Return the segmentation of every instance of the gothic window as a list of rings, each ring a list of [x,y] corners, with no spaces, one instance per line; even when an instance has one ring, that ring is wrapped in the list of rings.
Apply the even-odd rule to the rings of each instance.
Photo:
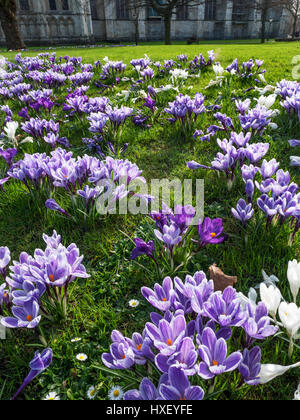
[[[62,10],[66,10],[65,11],[69,10],[69,1],[67,0],[62,0]]]
[[[189,11],[188,10],[188,5],[183,3],[185,2],[182,0],[181,0],[181,4],[178,5],[176,11],[177,20],[188,20]]]
[[[206,0],[205,3],[205,20],[209,21],[213,21],[216,20],[216,0]]]
[[[125,19],[129,19],[129,9],[127,4],[127,0],[118,0],[116,1],[117,19],[120,20]]]
[[[233,5],[233,11],[232,20],[235,21],[241,22],[246,21],[248,21],[249,15],[249,5],[246,0],[234,0]]]
[[[155,18],[159,17],[159,14],[153,9],[155,8],[148,7],[148,18]],[[159,4],[163,4],[164,2],[164,0],[158,0],[158,1]]]
[[[49,0],[49,6],[50,10],[54,10],[53,11],[57,10],[56,1],[57,0]]]
[[[20,10],[24,11],[28,11],[30,9],[29,6],[29,1],[27,0],[19,0]]]
[[[98,15],[97,6],[96,0],[90,0],[90,4],[91,10],[92,20],[96,20],[98,19]]]

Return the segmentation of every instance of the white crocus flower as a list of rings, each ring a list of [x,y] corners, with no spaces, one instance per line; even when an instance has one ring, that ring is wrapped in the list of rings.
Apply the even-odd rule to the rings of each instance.
[[[260,286],[260,294],[262,302],[266,305],[267,308],[270,315],[275,319],[281,300],[281,294],[280,290],[276,287],[272,285],[271,284],[268,288],[265,283],[261,283]]]
[[[217,77],[218,75],[219,77],[222,76],[225,71],[225,69],[220,65],[213,65],[213,70]]]
[[[5,135],[9,140],[12,144],[14,146],[16,146],[17,145],[16,132],[19,126],[19,123],[14,121],[9,121],[11,122],[7,122],[5,128],[4,126],[4,131]]]
[[[274,104],[276,102],[277,96],[276,94],[271,94],[273,95],[266,96],[262,96],[258,99],[256,99],[259,105],[266,107],[268,109],[270,109]]]
[[[178,79],[185,80],[187,79],[189,74],[188,73],[187,71],[179,69],[175,69],[170,71],[171,77],[173,83],[177,81]]]
[[[6,61],[5,57],[1,56],[0,57],[0,69],[5,69],[6,65]]]
[[[297,260],[289,261],[287,275],[293,297],[294,302],[296,303],[297,296],[299,292],[300,286],[300,261],[298,264]]]
[[[294,303],[292,303],[282,302],[279,307],[279,315],[282,322],[287,331],[287,332],[290,337],[294,337],[299,329],[300,327],[300,308]]]
[[[291,163],[290,161],[291,166],[300,166],[300,157],[298,156],[291,156],[290,159]]]
[[[299,400],[300,402],[300,382],[297,389],[295,392],[294,396],[294,400]]]
[[[289,370],[295,368],[300,367],[300,362],[297,363],[289,366],[285,366],[270,364],[265,364],[261,365],[261,370],[259,376],[260,380],[260,384],[265,384],[269,382],[277,377],[282,375],[286,373]]]
[[[288,335],[290,339],[289,351],[288,352],[289,357],[291,357],[293,353],[294,344],[293,340],[295,337],[300,327],[300,310],[295,303],[282,302],[279,307],[279,316],[283,325],[286,329]]]

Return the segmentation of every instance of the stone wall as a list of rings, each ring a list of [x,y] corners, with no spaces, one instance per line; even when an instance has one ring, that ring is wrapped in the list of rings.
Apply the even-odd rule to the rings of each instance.
[[[116,0],[68,0],[69,10],[63,10],[63,0],[56,0],[56,10],[50,10],[49,0],[28,0],[29,10],[19,10],[19,25],[25,41],[28,45],[54,45],[77,44],[89,44],[97,41],[122,42],[135,40],[135,24],[131,10],[129,14],[129,19],[117,20]],[[189,12],[186,20],[177,20],[176,14],[173,15],[171,30],[173,40],[201,39],[220,39],[259,38],[261,25],[259,11],[253,8],[241,19],[237,21],[236,18],[239,14],[236,7],[238,0],[216,0],[215,20],[206,20],[205,9],[205,4],[197,4],[189,6]],[[140,10],[139,23],[140,41],[153,41],[164,40],[164,24],[162,19],[158,17],[149,17],[147,8]],[[266,28],[268,36],[284,38],[288,36],[291,26],[288,12],[277,9],[270,12],[268,19],[272,19],[272,23],[267,22]],[[0,43],[5,44],[4,36],[0,26]]]
[[[18,11],[20,29],[25,41],[28,45],[48,45],[79,44],[90,43],[94,42],[93,30],[91,16],[90,4],[89,0],[69,0],[69,10],[63,10],[62,4],[62,0],[56,0],[56,4],[57,10],[50,10],[49,0],[28,0],[29,10]],[[3,32],[0,26],[0,41],[3,45],[5,41]]]

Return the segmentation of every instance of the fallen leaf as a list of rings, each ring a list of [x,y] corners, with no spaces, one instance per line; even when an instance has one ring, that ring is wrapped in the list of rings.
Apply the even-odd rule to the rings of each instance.
[[[225,274],[224,273],[217,265],[215,262],[213,265],[209,267],[209,271],[210,277],[214,282],[214,285],[215,291],[221,291],[223,292],[226,287],[231,286],[233,287],[237,282],[238,280],[237,276],[229,276]]]

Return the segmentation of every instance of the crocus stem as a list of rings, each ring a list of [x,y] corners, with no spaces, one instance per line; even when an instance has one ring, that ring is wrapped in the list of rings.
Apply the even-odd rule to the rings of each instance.
[[[291,358],[293,354],[294,346],[294,344],[293,337],[290,338],[288,353],[289,358]]]
[[[11,399],[11,400],[15,400],[18,396],[24,389],[37,375],[37,374],[31,371],[27,377],[25,379],[23,383],[15,394]]]
[[[212,394],[214,392],[215,386],[215,379],[214,377],[211,381],[208,391],[208,395]]]

